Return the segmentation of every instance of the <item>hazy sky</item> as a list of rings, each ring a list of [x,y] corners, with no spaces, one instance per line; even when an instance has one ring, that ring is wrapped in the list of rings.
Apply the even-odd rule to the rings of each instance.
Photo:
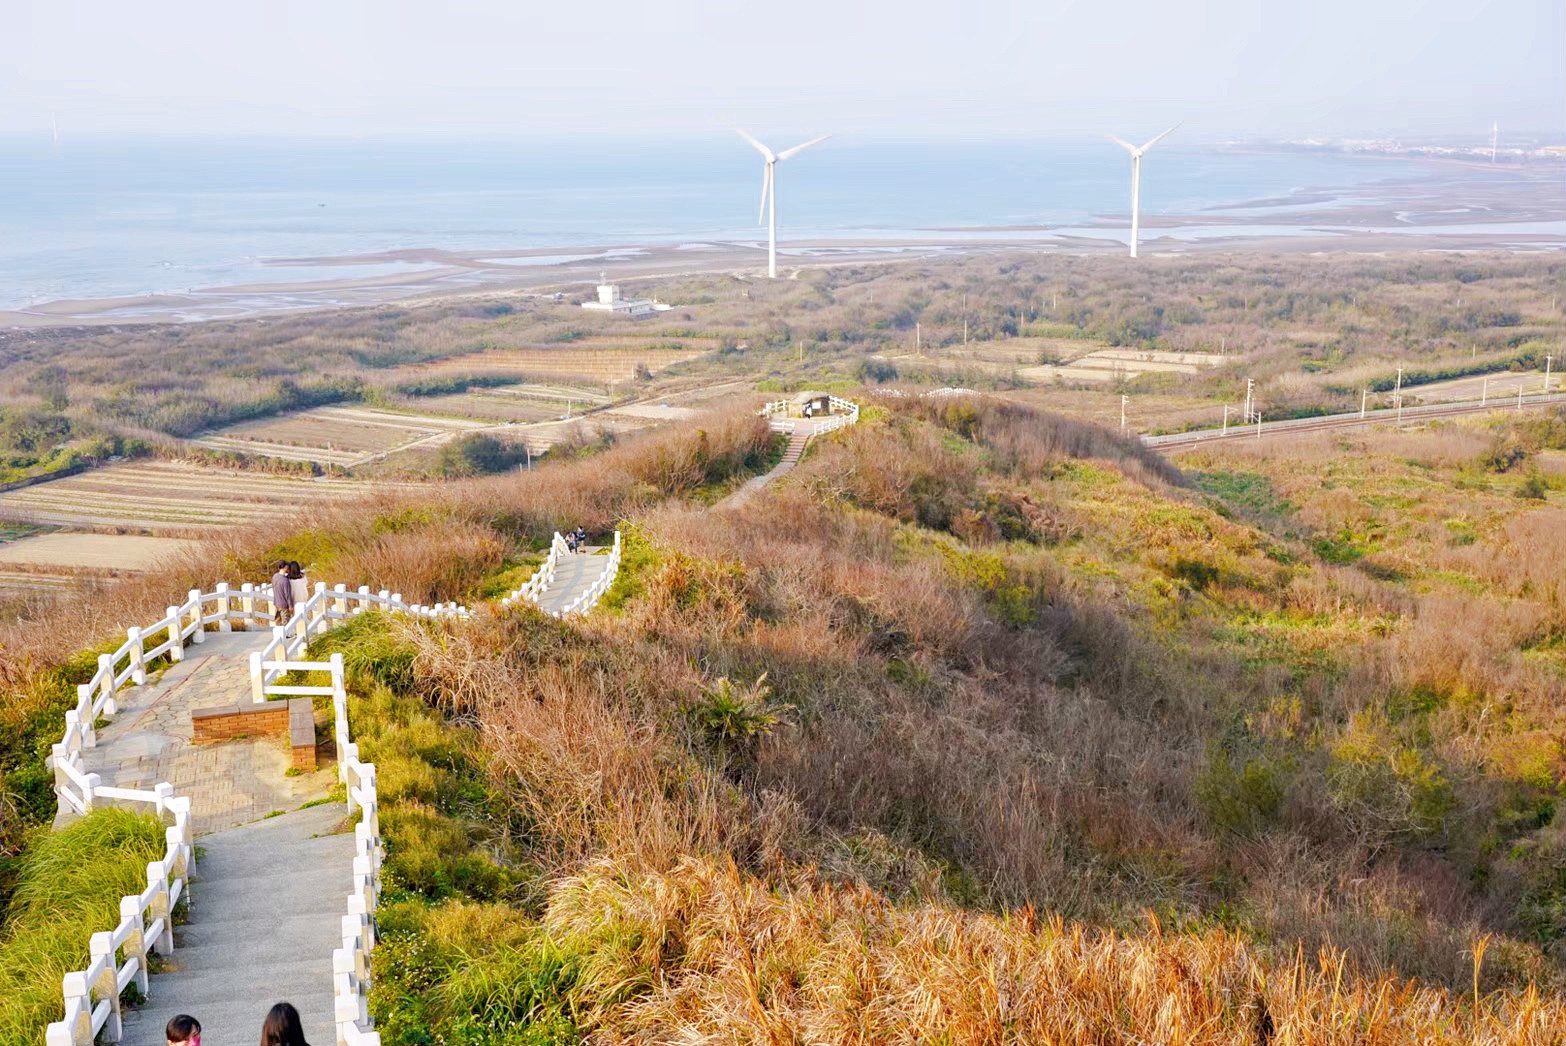
[[[770,137],[829,130],[852,134],[1044,136],[1103,132],[1146,136],[1183,117],[1189,133],[1487,133],[1492,118],[1511,131],[1561,131],[1566,125],[1562,0],[1142,0],[975,0],[942,4],[921,0],[749,0],[609,0],[569,3],[504,0],[151,0],[0,0],[0,130],[46,133],[54,110],[66,135],[94,130],[319,134],[540,133],[609,130],[704,136],[740,124]]]

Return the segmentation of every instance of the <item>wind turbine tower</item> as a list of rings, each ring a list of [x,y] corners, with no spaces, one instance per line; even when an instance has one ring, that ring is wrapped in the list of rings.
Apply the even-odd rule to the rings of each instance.
[[[768,278],[776,278],[776,245],[777,221],[775,191],[775,171],[777,163],[829,138],[830,134],[813,139],[775,154],[766,146],[743,130],[736,132],[760,152],[764,159],[764,175],[758,224],[767,219],[769,228],[768,251]]]
[[[1154,144],[1174,131],[1180,125],[1177,123],[1139,147],[1112,135],[1107,136],[1130,153],[1132,164],[1130,257],[1134,258],[1138,256],[1139,221],[1140,167],[1142,157]]]

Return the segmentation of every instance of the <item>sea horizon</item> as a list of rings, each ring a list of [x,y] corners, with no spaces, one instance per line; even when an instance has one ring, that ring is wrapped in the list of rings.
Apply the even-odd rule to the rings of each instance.
[[[53,302],[189,293],[213,288],[414,275],[434,264],[379,258],[392,252],[456,252],[472,258],[516,252],[647,246],[675,250],[718,244],[747,248],[766,237],[756,222],[762,160],[741,138],[628,142],[573,139],[364,139],[94,135],[51,141],[0,135],[0,310],[26,309]],[[1113,141],[1061,140],[990,142],[869,140],[846,136],[829,140],[778,166],[779,239],[784,243],[943,243],[1038,238],[1123,241],[1130,179],[1126,155]],[[1566,224],[1536,206],[1542,165],[1484,172],[1450,162],[1202,144],[1174,137],[1144,159],[1142,216],[1146,234],[1193,242],[1214,236],[1279,236],[1317,227],[1397,230],[1410,226],[1566,237]],[[1433,207],[1452,179],[1482,179],[1499,202]],[[768,142],[776,150],[797,143],[788,138]]]

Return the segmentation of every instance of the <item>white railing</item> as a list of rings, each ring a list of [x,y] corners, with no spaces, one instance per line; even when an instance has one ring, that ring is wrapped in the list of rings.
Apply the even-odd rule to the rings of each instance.
[[[549,552],[544,562],[522,586],[505,596],[501,602],[501,607],[507,607],[523,600],[536,603],[544,591],[554,582],[559,562],[563,556],[571,555],[568,544],[559,532],[555,532],[551,540]]]
[[[332,954],[334,1014],[337,1046],[379,1046],[380,1038],[368,1013],[368,994],[372,979],[370,959],[376,943],[375,914],[380,890],[380,877],[384,851],[379,831],[376,771],[374,764],[362,761],[351,738],[343,656],[335,653],[325,662],[293,662],[290,667],[299,671],[322,671],[330,673],[330,684],[323,687],[270,687],[268,693],[328,693],[332,699],[339,778],[344,786],[349,818],[358,810],[360,817],[354,828],[354,856],[352,860],[352,883],[341,922],[341,944]]]
[[[807,431],[810,436],[825,434],[859,421],[860,407],[858,403],[831,394],[828,398],[832,413],[825,416],[808,418],[810,425]],[[789,416],[792,407],[788,400],[768,402],[759,412],[760,416],[768,418],[769,429],[791,435],[800,429],[800,420]]]
[[[117,713],[116,692],[126,685],[145,685],[148,663],[165,654],[172,663],[182,660],[185,642],[202,643],[208,624],[227,633],[236,621],[245,627],[273,620],[275,610],[269,586],[244,585],[237,591],[220,582],[212,593],[190,590],[185,602],[146,629],[129,628],[126,642],[112,653],[101,655],[93,678],[78,687],[78,706],[66,712],[66,732],[50,756],[61,811],[87,814],[101,801],[150,804],[170,821],[164,858],[148,865],[148,887],[139,895],[121,898],[121,923],[113,930],[91,935],[89,967],[63,977],[64,1019],[47,1026],[45,1046],[92,1046],[97,1037],[116,1043],[122,1034],[120,994],[133,980],[144,995],[148,990],[147,951],[167,956],[173,952],[172,912],[185,892],[193,861],[190,798],[175,796],[172,784],[162,783],[150,791],[104,786],[98,774],[85,772],[81,753],[97,744],[96,720]],[[354,885],[344,920],[344,947],[351,986],[360,994],[353,1018],[344,1025],[345,995],[338,993],[339,1044],[379,1045],[379,1036],[370,1030],[362,995],[369,983],[368,955],[374,944],[372,914],[377,900],[381,856],[374,765],[360,762],[348,733],[342,655],[323,663],[296,660],[311,638],[341,621],[375,607],[429,619],[471,618],[471,611],[456,604],[407,604],[400,594],[317,584],[314,595],[297,607],[286,625],[273,627],[273,639],[250,659],[253,700],[264,701],[270,695],[330,695],[334,702],[340,774],[347,788],[349,811],[364,810],[355,834]],[[286,685],[275,682],[285,671],[330,671],[330,686]],[[334,954],[334,976],[341,990],[343,966]]]
[[[523,585],[503,598],[500,606],[507,607],[525,601],[537,605],[546,591],[554,584],[561,557],[583,553],[571,553],[564,539],[557,531],[552,539],[549,553],[545,560]],[[558,618],[573,614],[584,614],[591,610],[616,578],[621,563],[622,541],[620,532],[616,531],[608,556],[608,562],[602,574],[588,588],[564,607],[547,612]]]
[[[273,627],[272,638],[261,650],[252,652],[249,658],[252,701],[265,702],[269,695],[316,695],[332,693],[328,688],[301,686],[275,686],[273,681],[295,667],[311,639],[342,621],[372,609],[384,609],[424,619],[468,618],[472,616],[468,609],[455,603],[430,605],[405,603],[401,594],[383,590],[373,594],[366,585],[352,591],[341,583],[329,589],[324,582],[318,582],[311,597],[295,607],[293,615],[286,624]]]
[[[176,905],[185,894],[193,861],[190,798],[175,796],[173,786],[163,782],[150,791],[104,787],[94,789],[98,798],[151,805],[156,813],[170,822],[165,832],[166,849],[162,858],[147,865],[147,887],[138,894],[121,897],[119,923],[114,929],[92,933],[89,944],[90,962],[86,969],[65,974],[62,983],[64,1019],[46,1026],[45,1046],[91,1046],[100,1035],[108,1042],[118,1042],[122,1034],[121,994],[133,981],[144,996],[148,990],[148,951],[155,951],[165,959],[173,953],[173,918]]]
[[[608,556],[609,561],[602,573],[590,586],[564,607],[552,613],[556,617],[563,617],[573,614],[585,614],[593,608],[612,584],[617,576],[620,565],[622,552],[622,543],[620,531],[616,531],[611,549]]]
[[[168,607],[165,617],[143,628],[129,627],[126,640],[111,653],[99,655],[97,670],[89,681],[78,686],[78,705],[65,713],[65,731],[61,742],[53,745],[48,762],[54,772],[56,796],[61,812],[84,814],[92,810],[99,795],[107,796],[97,775],[84,772],[82,752],[97,745],[96,724],[100,718],[110,719],[118,712],[117,692],[128,685],[145,685],[149,663],[162,656],[172,663],[183,660],[185,643],[202,643],[209,624],[226,633],[238,622],[243,628],[273,619],[271,588],[247,583],[236,590],[220,582],[211,593],[190,589],[184,604]]]
[[[234,590],[224,581],[207,593],[192,588],[183,604],[168,607],[165,617],[143,628],[130,627],[125,641],[111,653],[99,655],[97,670],[88,682],[79,685],[77,707],[66,711],[63,740],[53,745],[47,763],[53,770],[58,806],[62,813],[88,814],[100,796],[107,796],[98,775],[85,772],[82,753],[97,745],[96,725],[99,719],[112,719],[118,710],[117,692],[129,685],[145,685],[149,664],[163,656],[172,664],[183,660],[186,643],[202,644],[209,625],[221,632],[232,631],[236,623],[247,629],[271,624],[276,614],[270,586],[246,583]],[[276,654],[278,633],[285,635],[282,661],[302,651],[309,639],[337,621],[375,606],[423,618],[468,617],[470,612],[454,604],[405,604],[401,596],[383,591],[372,595],[366,586],[350,592],[341,584],[330,590],[318,582],[315,595],[297,608],[287,625],[274,628],[274,641],[265,651]],[[270,678],[275,678],[282,670],[270,669]]]

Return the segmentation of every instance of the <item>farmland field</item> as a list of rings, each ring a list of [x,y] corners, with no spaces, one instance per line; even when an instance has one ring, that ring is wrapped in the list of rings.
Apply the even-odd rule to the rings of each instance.
[[[519,384],[485,388],[475,388],[466,392],[410,399],[406,405],[411,409],[442,415],[499,423],[530,423],[557,420],[568,414],[580,414],[584,409],[602,405],[610,401],[602,392],[572,387]]]
[[[1058,365],[1038,365],[1020,368],[1019,375],[1031,381],[1109,382],[1132,379],[1144,373],[1160,372],[1190,375],[1230,361],[1230,357],[1212,353],[1163,351],[1125,348],[1100,348]]]
[[[662,342],[642,338],[592,337],[562,344],[486,350],[458,355],[431,363],[401,368],[396,377],[409,380],[443,374],[502,373],[575,379],[604,384],[636,378],[639,365],[654,374],[676,364],[705,355],[717,348],[716,338],[684,338]]]
[[[26,581],[37,581],[41,587],[68,583],[68,579],[46,573],[30,575],[16,571],[7,576],[6,569],[18,567],[61,568],[84,568],[106,570],[146,570],[152,568],[158,561],[177,554],[191,546],[191,542],[173,538],[137,535],[56,532],[35,535],[0,545],[0,585],[9,576],[14,587],[23,587]]]
[[[170,535],[189,534],[265,519],[286,520],[297,516],[311,503],[352,498],[369,493],[374,488],[361,482],[222,470],[170,462],[142,462],[119,464],[0,494],[0,518],[93,530]]]
[[[1541,370],[1493,373],[1487,376],[1479,375],[1408,387],[1403,390],[1404,402],[1408,405],[1418,402],[1447,402],[1487,397],[1493,399],[1509,396],[1515,397],[1520,389],[1526,396],[1544,391],[1545,373]],[[1551,388],[1559,392],[1562,384],[1558,376],[1551,375]]]
[[[354,407],[324,407],[243,422],[192,440],[196,445],[218,451],[230,451],[287,460],[350,466],[432,436],[480,427],[479,423],[448,417],[434,417]]]

